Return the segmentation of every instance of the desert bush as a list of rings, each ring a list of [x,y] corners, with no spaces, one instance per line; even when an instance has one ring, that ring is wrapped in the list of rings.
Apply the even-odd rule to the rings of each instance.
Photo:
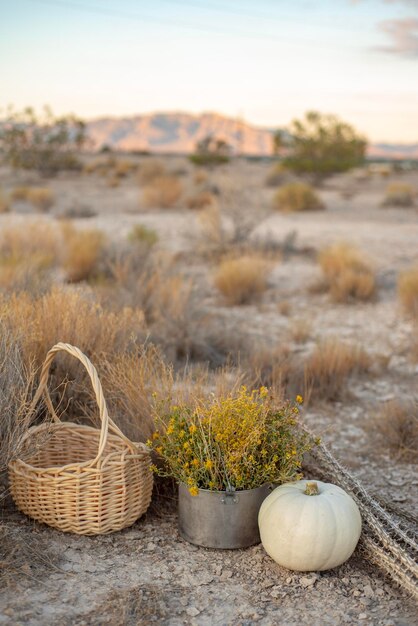
[[[116,162],[114,168],[114,175],[119,178],[124,178],[138,169],[138,164],[132,161],[128,160],[120,160]]]
[[[289,173],[286,169],[282,163],[275,163],[269,171],[265,179],[265,184],[270,187],[277,187],[280,185],[284,184],[289,177]]]
[[[153,178],[151,183],[144,187],[143,192],[143,200],[146,207],[165,208],[171,208],[177,203],[181,196],[183,190],[182,185],[179,179],[173,176],[166,175],[159,177]]]
[[[417,400],[393,400],[384,404],[372,421],[373,431],[373,436],[376,429],[380,437],[381,442],[397,460],[409,462],[418,462],[418,458],[416,453],[418,448],[418,404]]]
[[[262,346],[249,351],[243,359],[241,366],[244,371],[244,379],[246,384],[250,387],[257,387],[264,386],[274,390],[275,395],[282,398],[291,397],[304,393],[304,383],[303,370],[295,356],[287,345],[281,343],[280,345],[270,346]]]
[[[33,297],[26,292],[0,297],[0,318],[11,333],[20,337],[21,352],[25,365],[34,362],[35,366],[41,366],[48,350],[56,343],[62,341],[76,345],[98,362],[102,355],[110,355],[127,352],[134,348],[137,342],[145,337],[146,327],[142,311],[126,307],[117,313],[105,310],[90,296],[68,288],[62,289],[56,287],[42,296]]]
[[[412,207],[417,193],[413,186],[406,183],[393,183],[387,186],[385,197],[381,206],[406,207]]]
[[[328,289],[333,300],[340,303],[354,301],[358,300],[363,301],[367,301],[373,298],[376,293],[376,283],[374,273],[369,263],[358,249],[345,243],[332,245],[320,252],[318,259],[324,276],[325,284],[325,288]]]
[[[286,168],[299,174],[310,174],[319,179],[334,173],[346,171],[363,163],[367,144],[366,139],[358,134],[353,127],[332,115],[325,115],[311,111],[306,114],[304,120],[293,120],[287,132],[278,131],[274,138],[274,147],[275,153],[279,153],[285,148],[286,154],[283,163]]]
[[[310,335],[312,331],[312,325],[311,321],[305,318],[296,318],[292,323],[290,329],[290,335],[293,340],[297,343],[302,343],[306,342]]]
[[[149,246],[152,246],[156,244],[158,240],[158,235],[154,230],[150,229],[143,225],[137,223],[132,229],[128,235],[128,240],[133,243],[144,243]]]
[[[26,198],[38,211],[42,212],[46,212],[54,205],[55,199],[53,192],[49,188],[43,187],[35,187],[33,188],[29,188]]]
[[[198,166],[214,166],[223,164],[228,162],[231,154],[231,148],[224,140],[215,138],[210,134],[196,144],[195,153],[189,156],[191,162]]]
[[[65,208],[54,216],[58,219],[68,220],[79,219],[87,219],[93,217],[97,215],[96,211],[91,207],[85,204],[75,201],[73,204]]]
[[[262,257],[254,255],[248,255],[236,258],[226,259],[220,263],[215,273],[214,279],[215,285],[229,304],[234,305],[245,304],[257,299],[267,288],[267,282],[268,276],[271,270],[271,264]]]
[[[20,187],[15,187],[11,192],[10,197],[12,201],[24,201],[28,199],[28,196],[30,188],[26,186],[18,186]]]
[[[8,290],[18,290],[27,289],[33,292],[47,288],[49,284],[48,274],[51,269],[59,263],[59,245],[56,230],[48,224],[39,222],[31,224],[27,229],[19,226],[10,226],[2,229],[0,236],[0,288]]]
[[[7,213],[10,209],[10,204],[9,199],[5,196],[3,192],[0,187],[0,214],[5,213]]]
[[[195,185],[202,185],[208,181],[208,173],[203,170],[199,169],[194,173],[193,177],[193,181]]]
[[[27,108],[20,113],[9,109],[0,130],[0,149],[6,162],[16,169],[34,169],[43,175],[52,175],[61,170],[70,169],[80,169],[80,164],[76,156],[83,146],[86,140],[84,123],[73,116],[55,117],[49,108],[45,108],[42,116],[37,116],[32,108]]]
[[[139,167],[138,176],[139,183],[143,186],[148,185],[156,178],[160,178],[166,175],[166,172],[164,164],[161,161],[155,160],[142,161]]]
[[[418,266],[404,271],[399,274],[398,281],[398,295],[401,303],[405,311],[418,319]]]
[[[116,188],[120,186],[120,181],[119,177],[113,174],[107,178],[106,182],[106,186],[110,188]]]
[[[208,191],[200,191],[195,195],[187,199],[186,203],[188,208],[194,210],[198,210],[206,208],[214,204],[216,200],[213,194]]]
[[[17,338],[0,319],[0,417],[0,484],[2,480],[2,475],[11,459],[17,454],[21,438],[31,424],[35,414],[30,414],[28,410],[34,388],[35,370],[32,363],[24,363],[20,352],[20,346]],[[24,328],[19,330],[24,333]]]
[[[312,187],[306,183],[298,182],[292,182],[284,185],[278,189],[273,198],[273,207],[277,210],[288,212],[314,211],[324,209],[325,207],[318,195]]]
[[[98,267],[104,248],[105,238],[102,232],[97,230],[77,230],[69,223],[65,223],[62,228],[63,242],[61,265],[66,273],[66,277],[69,282],[77,282],[90,280],[98,276]]]
[[[343,343],[336,339],[329,338],[320,342],[306,361],[304,367],[305,386],[312,398],[316,400],[329,400],[334,401],[340,399],[346,390],[348,379],[353,375],[368,372],[371,366],[371,360],[368,354],[359,347]]]

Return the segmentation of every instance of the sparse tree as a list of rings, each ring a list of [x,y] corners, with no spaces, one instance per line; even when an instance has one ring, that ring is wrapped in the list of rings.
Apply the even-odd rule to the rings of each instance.
[[[33,108],[27,108],[20,112],[10,109],[6,110],[6,117],[0,124],[0,154],[5,162],[17,169],[33,169],[46,176],[56,174],[59,170],[72,169],[78,169],[80,165],[77,155],[86,142],[85,125],[82,121],[71,115],[56,118],[49,107],[45,107],[41,116],[37,116]]]
[[[212,135],[208,135],[196,144],[196,150],[194,154],[190,156],[190,160],[196,165],[216,165],[228,162],[231,152],[231,148],[227,142],[222,139],[213,137]]]
[[[359,135],[353,127],[333,115],[325,115],[311,111],[306,114],[304,120],[293,120],[289,128],[289,139],[282,130],[276,133],[273,140],[274,153],[285,152],[283,163],[288,169],[300,174],[310,174],[318,180],[334,173],[346,171],[363,163],[367,144],[365,137]]]

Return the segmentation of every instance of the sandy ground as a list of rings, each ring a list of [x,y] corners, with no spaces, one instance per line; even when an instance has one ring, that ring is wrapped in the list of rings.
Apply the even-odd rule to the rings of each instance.
[[[328,210],[312,214],[280,215],[269,210],[273,190],[264,185],[268,163],[233,163],[209,174],[209,182],[220,189],[219,201],[227,222],[229,210],[257,213],[251,238],[269,237],[280,241],[295,232],[295,247],[319,249],[336,241],[349,241],[365,252],[375,266],[380,292],[376,302],[352,305],[333,305],[326,294],[313,294],[308,289],[321,275],[311,256],[297,255],[275,263],[265,297],[260,304],[227,308],[212,285],[212,262],[192,253],[204,236],[198,213],[186,209],[183,198],[176,209],[143,209],[140,200],[140,191],[134,176],[122,181],[121,186],[110,190],[98,176],[64,176],[46,182],[58,199],[49,216],[39,217],[24,203],[16,203],[11,214],[0,216],[0,229],[11,222],[27,228],[32,220],[44,219],[55,222],[55,217],[75,204],[89,206],[97,215],[74,221],[81,228],[100,228],[117,241],[126,236],[134,224],[142,224],[157,231],[161,248],[177,254],[180,271],[197,281],[202,309],[216,316],[227,328],[257,344],[289,345],[293,351],[308,352],[320,337],[336,336],[365,347],[376,362],[376,375],[351,381],[345,402],[317,405],[307,410],[305,420],[330,445],[334,453],[376,496],[385,498],[405,510],[417,513],[417,466],[395,460],[377,441],[371,420],[381,404],[391,399],[418,395],[418,366],[409,355],[413,323],[401,313],[396,296],[397,272],[418,263],[418,209],[381,209],[386,184],[398,179],[418,186],[418,172],[394,176],[387,180],[376,177],[359,182],[352,174],[330,179],[319,192]],[[356,556],[335,571],[305,575],[285,571],[271,561],[259,545],[244,551],[212,551],[194,547],[181,540],[177,534],[175,506],[169,505],[167,513],[151,512],[131,528],[112,536],[92,538],[65,535],[33,523],[9,508],[2,514],[9,534],[18,541],[41,546],[46,562],[35,560],[28,571],[19,573],[2,593],[0,624],[86,624],[253,624],[368,624],[390,626],[411,626],[418,623],[413,604],[378,571]],[[296,319],[309,322],[309,338],[302,344],[295,343],[290,335]],[[185,169],[186,197],[193,192],[191,165],[180,159],[168,159],[168,167]],[[6,192],[29,178],[1,170],[0,183]],[[280,314],[281,303],[286,302],[290,311]],[[355,195],[347,199],[344,192],[348,190]]]

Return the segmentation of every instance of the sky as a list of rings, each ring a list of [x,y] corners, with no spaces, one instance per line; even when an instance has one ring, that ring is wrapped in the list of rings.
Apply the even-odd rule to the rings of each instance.
[[[312,109],[335,114],[354,125],[373,142],[418,142],[418,0],[0,0],[0,108],[50,105],[56,114],[74,113],[85,119],[104,116],[114,117],[161,111],[216,112],[269,128],[285,127],[291,120]]]

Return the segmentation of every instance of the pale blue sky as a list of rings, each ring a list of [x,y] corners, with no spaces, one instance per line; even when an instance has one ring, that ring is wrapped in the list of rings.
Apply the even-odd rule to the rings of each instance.
[[[17,107],[51,105],[56,113],[74,112],[82,117],[130,115],[158,110],[213,111],[241,117],[260,126],[281,127],[308,109],[333,112],[353,123],[373,141],[418,142],[418,1],[412,0],[32,0],[0,0],[0,108],[12,103]]]

